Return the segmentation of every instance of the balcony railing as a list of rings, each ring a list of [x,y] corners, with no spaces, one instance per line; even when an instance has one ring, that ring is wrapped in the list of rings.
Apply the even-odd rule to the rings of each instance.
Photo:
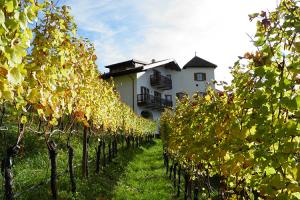
[[[151,86],[155,87],[159,89],[166,90],[168,90],[172,89],[172,79],[168,77],[160,75],[161,74],[153,74],[151,75],[150,76],[150,82]]]
[[[173,105],[172,101],[170,100],[165,99],[155,96],[147,94],[138,94],[137,97],[137,104],[140,106],[152,109],[161,110],[162,110],[166,107],[172,107]]]

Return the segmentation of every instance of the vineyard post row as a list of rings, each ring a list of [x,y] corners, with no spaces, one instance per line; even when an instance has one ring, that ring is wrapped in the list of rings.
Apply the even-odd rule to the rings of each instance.
[[[120,135],[110,137],[108,136],[104,138],[98,139],[98,144],[95,148],[95,154],[94,158],[85,163],[85,168],[83,168],[82,174],[85,174],[88,178],[89,174],[89,163],[95,163],[95,169],[94,174],[99,174],[101,168],[105,168],[108,164],[112,162],[112,159],[117,157],[118,151],[128,151],[129,148],[139,148],[141,145],[150,143],[155,135],[151,134],[145,136],[141,136],[135,137],[131,136],[127,137],[122,134],[118,134]],[[51,165],[51,177],[43,180],[34,185],[31,186],[22,191],[18,191],[14,196],[14,198],[18,198],[29,192],[38,188],[46,184],[50,183],[51,186],[52,196],[53,199],[57,198],[58,190],[56,186],[57,180],[58,177],[68,173],[70,181],[71,188],[71,192],[76,196],[76,177],[74,169],[80,167],[84,163],[79,163],[74,166],[74,151],[69,139],[69,137],[67,144],[68,145],[60,144],[60,150],[64,151],[66,146],[68,150],[68,168],[59,173],[57,167],[56,168],[57,163],[56,158],[58,154],[58,147],[55,146],[54,151],[51,152],[54,157],[49,156],[50,161]],[[89,130],[89,135],[92,134]],[[87,146],[92,147],[91,144]],[[92,156],[87,156],[90,158]]]

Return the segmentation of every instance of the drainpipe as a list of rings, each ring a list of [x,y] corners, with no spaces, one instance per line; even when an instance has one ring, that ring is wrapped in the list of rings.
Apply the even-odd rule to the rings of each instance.
[[[132,81],[132,91],[133,95],[132,93],[133,99],[132,106],[134,113],[135,111],[135,106],[134,99],[135,101],[134,87],[134,77],[130,76],[129,76]]]

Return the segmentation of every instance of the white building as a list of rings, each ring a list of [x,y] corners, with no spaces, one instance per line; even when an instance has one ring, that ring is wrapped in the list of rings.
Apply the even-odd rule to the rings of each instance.
[[[109,70],[109,73],[103,75],[106,78],[114,77],[113,78],[117,90],[120,94],[122,101],[129,105],[136,113],[146,118],[150,118],[155,120],[159,119],[161,113],[165,107],[176,107],[176,97],[180,98],[185,94],[191,96],[195,93],[204,94],[209,83],[214,89],[214,85],[210,82],[214,79],[214,71],[217,66],[205,60],[195,56],[181,69],[175,60],[170,59],[166,60],[158,61],[153,60],[151,63],[148,63],[136,60],[131,60],[106,66]]]

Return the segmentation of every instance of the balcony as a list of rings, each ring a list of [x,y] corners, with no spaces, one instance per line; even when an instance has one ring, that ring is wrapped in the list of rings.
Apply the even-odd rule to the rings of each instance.
[[[172,89],[172,79],[168,77],[158,74],[154,73],[155,74],[150,75],[150,82],[151,86],[156,87],[158,89],[164,90],[168,90]]]
[[[137,102],[138,106],[144,107],[146,108],[158,110],[162,110],[167,107],[172,107],[173,105],[172,101],[164,99],[162,99],[162,98],[147,94],[138,94],[137,97]]]

